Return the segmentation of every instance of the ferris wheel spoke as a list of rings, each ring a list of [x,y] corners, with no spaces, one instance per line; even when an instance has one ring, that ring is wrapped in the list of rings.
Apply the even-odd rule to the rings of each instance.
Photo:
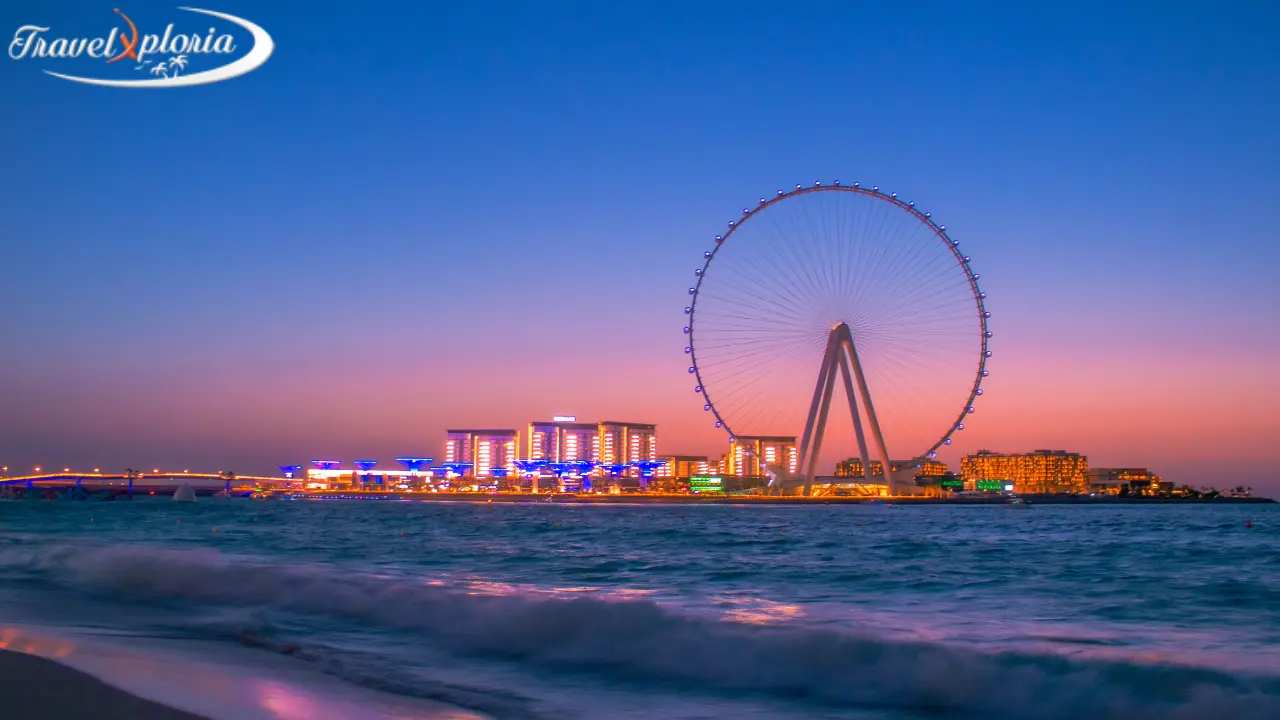
[[[761,283],[760,278],[771,276],[758,268],[745,269],[731,264],[722,271],[727,275],[733,276],[727,288],[726,300],[730,299],[733,294],[746,295],[765,305],[774,305],[785,308],[794,313],[796,308],[808,306],[811,302],[794,291],[788,283]]]
[[[811,268],[811,262],[801,256],[801,243],[796,241],[795,232],[784,229],[776,219],[771,218],[765,229],[765,234],[773,239],[772,248],[777,253],[779,262],[789,264],[790,268],[788,275],[791,279],[792,284],[802,289],[801,294],[805,295],[810,307],[817,305],[820,297],[816,275]]]

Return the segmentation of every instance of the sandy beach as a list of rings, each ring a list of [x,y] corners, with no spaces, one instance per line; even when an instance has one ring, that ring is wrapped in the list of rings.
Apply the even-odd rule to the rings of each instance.
[[[14,720],[64,720],[70,718],[90,720],[205,720],[199,716],[138,697],[104,683],[85,673],[38,656],[4,650],[0,650],[0,705],[4,709],[4,717]]]
[[[446,704],[358,687],[315,672],[292,658],[258,650],[211,644],[136,638],[125,645],[106,637],[80,633],[68,633],[45,627],[0,625],[0,717],[8,720],[487,720],[486,716]]]

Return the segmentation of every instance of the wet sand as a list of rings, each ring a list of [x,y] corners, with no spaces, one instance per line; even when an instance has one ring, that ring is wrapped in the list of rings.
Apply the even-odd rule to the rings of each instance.
[[[44,658],[0,649],[0,706],[3,716],[10,720],[64,720],[72,718],[87,720],[205,720],[199,716],[143,699],[104,683],[87,674]]]
[[[35,626],[0,624],[0,720],[491,720],[483,714],[429,700],[381,692],[345,683],[284,655],[222,644],[136,637],[121,645],[121,638]]]

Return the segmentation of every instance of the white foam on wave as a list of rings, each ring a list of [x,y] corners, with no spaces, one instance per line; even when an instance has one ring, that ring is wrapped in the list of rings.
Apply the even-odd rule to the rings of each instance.
[[[329,568],[250,563],[209,550],[173,550],[124,546],[98,549],[26,549],[21,559],[7,552],[0,554],[0,564],[21,563],[73,588],[141,601],[156,600],[226,607],[269,607],[356,620],[362,624],[394,629],[459,657],[499,660],[537,670],[564,671],[607,677],[611,682],[725,696],[752,695],[828,707],[874,707],[995,717],[1170,719],[1225,717],[1242,719],[1280,717],[1280,678],[1229,674],[1218,669],[1143,662],[1140,658],[1083,661],[1045,653],[991,653],[934,642],[917,642],[817,629],[755,627],[674,613],[650,601],[610,601],[588,596],[565,600],[516,594],[480,595],[418,581],[357,575]]]

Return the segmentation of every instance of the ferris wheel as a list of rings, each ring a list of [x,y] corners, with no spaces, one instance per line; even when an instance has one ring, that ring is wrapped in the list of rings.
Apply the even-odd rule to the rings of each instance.
[[[689,371],[710,421],[734,438],[799,437],[799,472],[810,482],[820,469],[823,450],[837,457],[859,456],[865,477],[871,478],[871,451],[875,451],[888,485],[894,485],[891,469],[895,462],[931,459],[963,429],[988,373],[989,313],[969,258],[930,215],[892,193],[836,182],[780,191],[745,209],[704,254],[685,314]],[[824,447],[832,399],[842,394],[848,401],[848,412],[838,412],[854,431],[845,447]]]

